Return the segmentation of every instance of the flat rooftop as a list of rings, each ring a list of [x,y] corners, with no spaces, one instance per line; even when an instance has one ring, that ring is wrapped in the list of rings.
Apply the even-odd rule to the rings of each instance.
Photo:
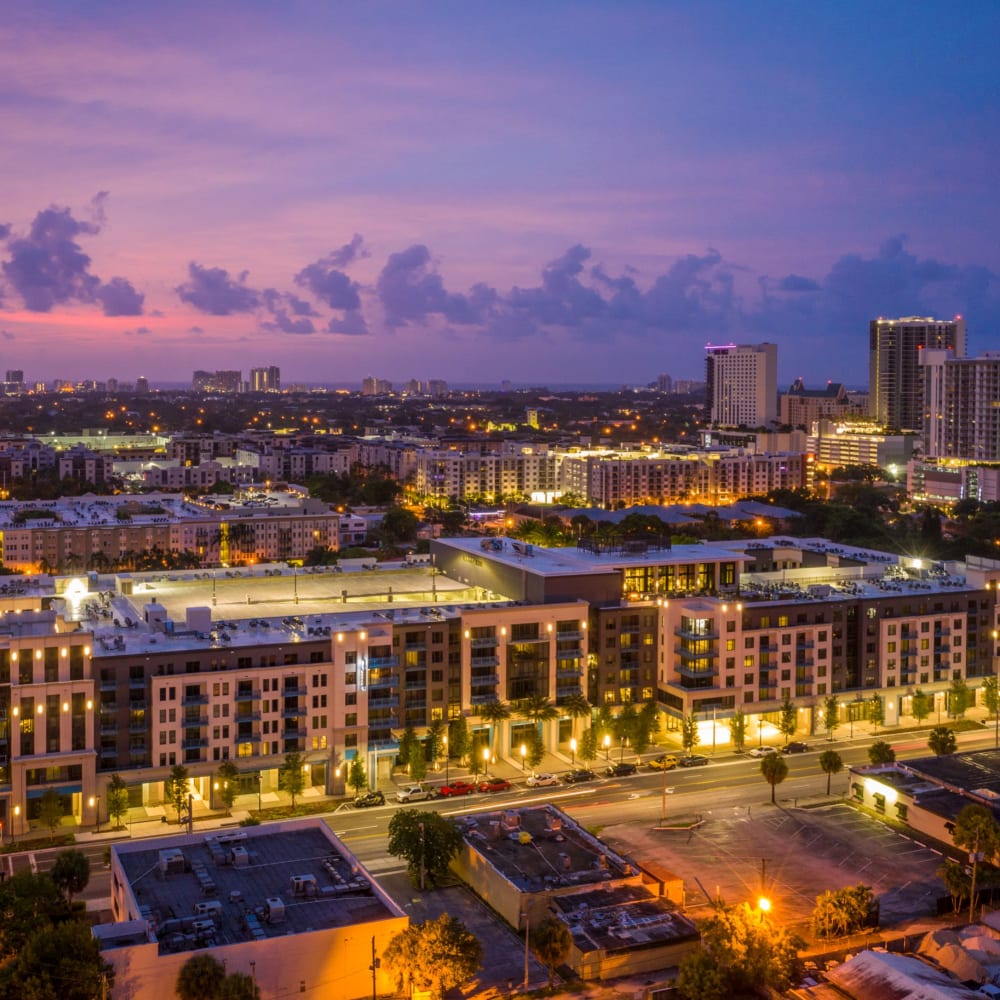
[[[158,943],[160,954],[295,934],[400,916],[401,912],[373,882],[371,876],[322,823],[298,824],[175,838],[160,843],[115,845],[114,849],[141,916],[149,922],[150,940]],[[112,938],[106,945],[113,948],[119,944]]]
[[[694,923],[665,898],[651,895],[645,887],[634,885],[620,885],[599,888],[570,895],[554,896],[551,901],[570,930],[577,948],[584,953],[599,950],[611,952],[699,939],[699,933]]]
[[[604,883],[638,876],[638,868],[587,832],[566,814],[551,805],[464,816],[460,820],[465,841],[505,878],[522,892],[533,893],[559,887]]]

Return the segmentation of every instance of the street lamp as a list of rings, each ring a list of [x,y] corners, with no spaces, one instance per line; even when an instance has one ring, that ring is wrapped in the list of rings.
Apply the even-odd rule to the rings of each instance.
[[[262,812],[261,796],[262,776],[259,770],[256,775],[257,790],[258,796],[258,815]]]
[[[485,778],[487,776],[489,763],[491,754],[488,746],[483,749],[484,777]]]
[[[448,746],[448,739],[447,735],[443,735],[443,743],[445,760],[446,770],[446,784],[450,784],[449,777],[449,763],[450,765]]]
[[[571,766],[575,769],[575,755],[577,748],[577,741],[575,737],[574,737],[569,740],[569,745],[571,752]]]
[[[605,751],[606,757],[606,761],[610,762],[609,761],[609,750],[611,742],[611,738],[609,734],[605,734],[603,738],[603,744]]]
[[[522,765],[522,772],[526,772],[526,765],[527,747],[523,742],[520,746],[520,753]]]
[[[764,923],[766,915],[771,911],[772,905],[771,900],[765,896],[761,896],[757,902],[760,915],[760,922]]]
[[[95,809],[96,833],[100,833],[100,796],[91,796],[89,799],[89,803],[90,807]]]

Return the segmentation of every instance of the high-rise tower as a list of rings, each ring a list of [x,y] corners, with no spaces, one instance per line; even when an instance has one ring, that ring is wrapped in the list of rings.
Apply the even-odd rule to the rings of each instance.
[[[753,345],[706,345],[706,362],[707,402],[712,423],[723,426],[744,426],[752,428],[766,426],[778,418],[777,387],[777,345],[769,343]]]

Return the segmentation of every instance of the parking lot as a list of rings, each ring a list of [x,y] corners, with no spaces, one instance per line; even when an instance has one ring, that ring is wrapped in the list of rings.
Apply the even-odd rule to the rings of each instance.
[[[863,883],[872,887],[880,900],[883,927],[933,912],[934,900],[947,892],[935,873],[943,859],[937,852],[908,839],[883,824],[843,803],[813,809],[735,806],[704,812],[702,825],[689,831],[661,831],[625,825],[604,827],[601,836],[642,863],[647,858],[666,866],[684,879],[689,913],[696,917],[705,915],[716,897],[731,903],[756,900],[762,891],[767,893],[785,925],[807,925],[817,896],[827,890]]]

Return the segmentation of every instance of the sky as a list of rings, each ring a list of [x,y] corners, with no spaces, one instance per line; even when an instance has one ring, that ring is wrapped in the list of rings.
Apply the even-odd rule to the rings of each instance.
[[[38,0],[6,9],[0,33],[0,369],[24,369],[26,380],[109,378],[188,382],[194,370],[280,365],[283,383],[353,384],[369,374],[395,381],[441,377],[452,383],[647,384],[660,373],[701,380],[705,344],[775,342],[780,381],[867,383],[867,322],[876,316],[965,316],[970,354],[1000,349],[1000,61],[995,58],[1000,8],[993,0],[823,3],[689,0],[379,2]]]

